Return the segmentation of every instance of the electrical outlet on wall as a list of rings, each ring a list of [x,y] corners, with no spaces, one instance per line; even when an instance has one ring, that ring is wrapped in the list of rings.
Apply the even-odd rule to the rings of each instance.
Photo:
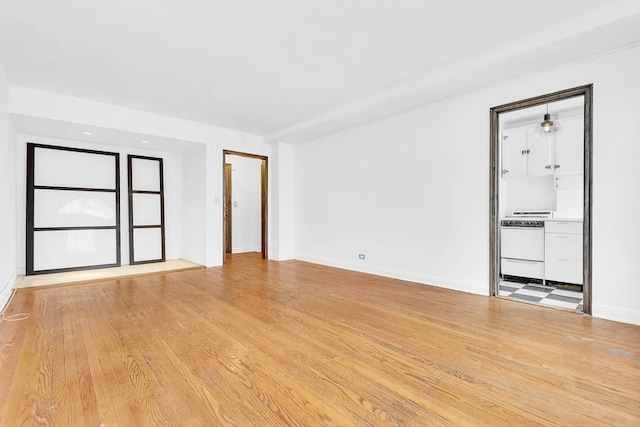
[[[365,258],[365,254],[358,254],[358,257],[360,260],[364,260]]]

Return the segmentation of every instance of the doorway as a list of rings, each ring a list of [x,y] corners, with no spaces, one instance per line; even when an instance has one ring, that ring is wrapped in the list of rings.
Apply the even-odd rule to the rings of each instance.
[[[268,158],[264,156],[228,150],[223,150],[224,221],[223,232],[224,236],[223,241],[224,260],[226,263],[226,255],[236,251],[243,252],[251,251],[260,252],[262,259],[268,259]],[[234,158],[237,165],[247,165],[251,169],[258,167],[248,175],[238,173],[240,180],[235,182],[234,174]],[[247,245],[247,235],[253,236],[253,228],[257,236],[257,247],[253,247],[252,239]],[[234,197],[234,190],[236,195],[245,196],[246,204]],[[247,222],[246,216],[253,218]],[[234,237],[234,231],[240,235]],[[249,197],[249,195],[256,195],[256,197]]]
[[[491,144],[490,176],[490,295],[591,314],[591,283],[592,133],[592,85],[586,85],[498,106],[490,109]]]

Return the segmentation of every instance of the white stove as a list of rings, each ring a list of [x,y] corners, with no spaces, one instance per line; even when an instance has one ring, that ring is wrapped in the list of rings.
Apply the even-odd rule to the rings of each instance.
[[[552,217],[552,211],[515,211],[501,220],[501,275],[524,277],[529,278],[544,279],[544,232],[545,220]]]

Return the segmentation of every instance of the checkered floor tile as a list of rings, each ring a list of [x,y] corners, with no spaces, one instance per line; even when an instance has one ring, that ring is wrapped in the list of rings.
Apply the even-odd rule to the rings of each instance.
[[[506,281],[501,281],[499,285],[499,295],[517,299],[555,307],[573,309],[582,311],[583,297],[581,292],[572,291],[560,289],[550,286],[546,286],[538,283],[521,283]]]

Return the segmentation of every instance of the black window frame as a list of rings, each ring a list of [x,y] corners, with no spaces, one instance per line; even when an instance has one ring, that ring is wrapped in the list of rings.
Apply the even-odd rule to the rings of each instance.
[[[27,169],[26,192],[26,276],[64,272],[88,270],[121,266],[121,229],[120,206],[120,172],[119,153],[60,146],[33,143],[29,142],[27,146]],[[35,233],[41,231],[71,231],[74,230],[115,230],[116,236],[116,263],[39,270],[34,270],[34,245]],[[34,202],[36,190],[86,191],[115,193],[115,214],[116,224],[112,226],[78,226],[56,227],[35,227],[35,207]],[[36,148],[100,155],[113,156],[115,163],[115,189],[35,185],[35,152]]]
[[[165,227],[164,189],[163,166],[163,158],[137,155],[133,155],[129,154],[127,157],[128,195],[129,240],[129,265],[135,265],[162,262],[166,262]],[[134,244],[134,229],[150,229],[152,228],[160,228],[161,232],[161,258],[148,260],[135,261]],[[133,220],[133,208],[134,204],[133,199],[134,194],[155,194],[160,196],[160,224],[154,225],[134,225]],[[132,163],[133,159],[139,159],[159,162],[159,191],[137,190],[133,190],[132,173]]]

